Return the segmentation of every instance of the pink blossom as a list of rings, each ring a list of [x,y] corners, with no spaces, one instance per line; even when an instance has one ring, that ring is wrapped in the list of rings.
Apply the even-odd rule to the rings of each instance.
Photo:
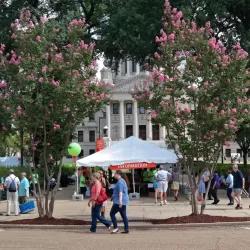
[[[249,113],[248,109],[244,109],[244,113]]]
[[[184,108],[184,112],[189,115],[191,112],[191,110],[187,108]]]
[[[45,23],[47,20],[48,19],[44,16],[41,16],[40,19],[41,23]]]
[[[158,115],[155,110],[152,110],[151,115],[152,118],[156,118]]]
[[[46,73],[47,69],[47,66],[46,65],[42,67],[42,72],[45,73]]]
[[[234,114],[238,112],[237,111],[234,107],[232,110],[233,115]]]
[[[160,73],[158,77],[159,81],[160,82],[164,82],[165,78],[164,74]]]
[[[39,36],[37,36],[36,39],[36,41],[41,41],[41,37]]]
[[[225,142],[224,144],[226,147],[230,147],[231,144],[229,142]]]
[[[0,89],[3,88],[7,87],[7,83],[6,82],[2,82],[1,84],[0,82]]]
[[[225,112],[224,110],[221,110],[220,114],[223,116],[224,116]]]
[[[228,129],[229,125],[228,124],[224,124],[224,128],[227,129]]]
[[[6,131],[7,129],[3,124],[2,129],[2,131]]]

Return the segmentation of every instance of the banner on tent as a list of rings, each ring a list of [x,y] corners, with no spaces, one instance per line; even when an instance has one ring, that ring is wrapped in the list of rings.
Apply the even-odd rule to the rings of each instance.
[[[130,169],[134,169],[151,168],[155,168],[156,166],[156,164],[154,163],[150,163],[142,162],[140,163],[125,163],[127,164],[118,165],[110,166],[110,170],[115,170]]]
[[[104,142],[103,138],[98,138],[96,141],[96,152],[98,152],[104,149]]]

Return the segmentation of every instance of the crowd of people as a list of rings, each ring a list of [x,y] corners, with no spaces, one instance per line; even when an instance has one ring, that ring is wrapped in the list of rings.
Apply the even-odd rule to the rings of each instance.
[[[234,201],[236,201],[236,205],[235,209],[242,209],[242,207],[241,196],[244,191],[246,194],[245,187],[245,179],[242,173],[238,168],[238,164],[234,164],[232,168],[232,170],[228,170],[226,179],[223,174],[220,178],[217,171],[216,170],[211,180],[209,190],[207,190],[210,177],[210,171],[206,168],[203,173],[202,173],[198,190],[199,195],[198,196],[198,200],[202,202],[204,205],[206,194],[207,192],[208,194],[208,200],[213,200],[213,205],[217,205],[220,201],[218,197],[218,192],[217,192],[220,187],[223,187],[227,189],[227,194],[229,201],[228,206],[232,206],[234,205]]]

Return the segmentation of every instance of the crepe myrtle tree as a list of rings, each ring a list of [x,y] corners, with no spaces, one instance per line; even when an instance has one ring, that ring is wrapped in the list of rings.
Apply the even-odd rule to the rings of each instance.
[[[150,82],[145,81],[143,86],[135,88],[132,93],[133,97],[146,107],[151,110],[152,122],[166,127],[167,134],[166,138],[174,147],[178,155],[182,155],[180,160],[187,172],[192,192],[191,196],[192,212],[195,216],[199,214],[197,198],[199,184],[203,172],[197,168],[197,162],[200,158],[213,174],[221,150],[226,141],[230,141],[241,124],[249,115],[249,100],[246,95],[249,87],[249,73],[246,69],[248,54],[237,44],[233,46],[231,50],[227,50],[223,45],[212,36],[213,32],[210,28],[210,22],[206,23],[205,27],[198,28],[195,22],[187,22],[182,17],[182,12],[172,8],[166,0],[163,22],[165,28],[160,31],[160,36],[155,38],[160,47],[152,59],[155,65],[150,74]],[[205,200],[200,208],[203,214],[205,207]]]
[[[22,127],[28,136],[25,141],[25,150],[26,156],[32,164],[36,173],[36,168],[40,166],[44,168],[46,183],[46,193],[41,192],[40,184],[34,193],[40,217],[52,217],[56,193],[60,180],[62,165],[62,160],[74,131],[77,125],[85,118],[102,108],[109,100],[108,94],[111,84],[100,82],[95,78],[97,65],[93,57],[94,42],[87,44],[81,39],[85,25],[85,19],[71,21],[66,30],[62,29],[59,22],[41,17],[39,21],[32,17],[28,8],[21,11],[19,20],[11,25],[10,36],[14,40],[15,50],[6,54],[2,43],[0,53],[0,73],[5,82],[4,87],[9,98],[9,105],[13,121],[16,127]],[[49,193],[49,183],[53,174],[52,169],[55,160],[60,162],[57,178],[57,186]],[[61,41],[68,41],[63,45]]]

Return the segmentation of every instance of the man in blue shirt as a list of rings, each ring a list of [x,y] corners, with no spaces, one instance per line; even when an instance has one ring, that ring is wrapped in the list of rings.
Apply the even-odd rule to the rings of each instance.
[[[233,168],[233,175],[234,179],[233,184],[233,189],[232,196],[235,200],[237,203],[237,207],[236,205],[235,209],[242,209],[241,199],[242,189],[244,189],[245,185],[245,179],[242,173],[238,168],[238,165],[236,164],[234,164],[232,170]]]
[[[29,187],[30,187],[28,179],[26,178],[26,174],[24,171],[22,174],[21,172],[20,181],[21,179],[20,184],[20,186],[18,190],[19,204],[23,204],[27,202],[26,198],[29,197]]]
[[[219,177],[217,171],[215,171],[214,175],[211,181],[210,188],[212,197],[214,198],[214,201],[215,202],[211,203],[215,205],[218,204],[220,200],[218,199],[217,195],[217,191],[220,186],[220,182]]]
[[[234,205],[234,200],[232,196],[233,184],[233,177],[232,172],[230,169],[228,172],[228,175],[225,181],[224,180],[224,184],[228,185],[227,186],[227,195],[229,199],[229,201],[228,205],[231,206],[229,205]]]

